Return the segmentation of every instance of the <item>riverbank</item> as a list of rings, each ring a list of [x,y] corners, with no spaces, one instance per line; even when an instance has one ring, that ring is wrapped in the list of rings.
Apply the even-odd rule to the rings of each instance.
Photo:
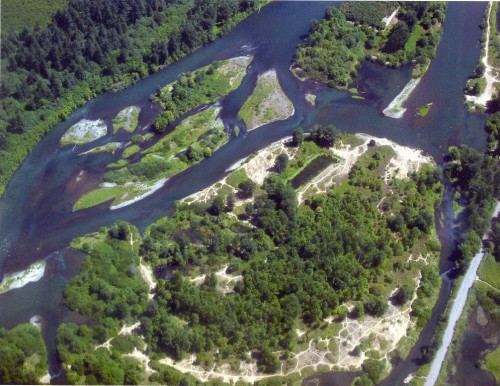
[[[34,263],[24,270],[5,275],[4,276],[0,285],[0,294],[7,292],[11,290],[24,287],[27,283],[39,281],[45,274],[46,262],[43,260]]]
[[[486,27],[483,34],[484,41],[480,63],[484,68],[483,73],[479,78],[475,78],[468,81],[468,84],[472,82],[477,84],[477,95],[465,95],[466,104],[469,108],[469,110],[477,110],[484,111],[487,107],[488,103],[493,100],[494,96],[498,91],[497,86],[500,79],[500,69],[492,65],[491,66],[490,50],[490,46],[493,45],[492,40],[492,30],[496,32],[496,26],[498,5],[490,1],[487,8],[485,16]],[[493,7],[495,9],[492,13]]]
[[[425,382],[425,386],[434,386],[439,376],[440,370],[453,337],[455,326],[461,315],[467,299],[469,290],[472,286],[476,278],[476,273],[485,253],[482,248],[474,257],[470,263],[466,273],[464,276],[456,297],[453,302],[452,308],[448,317],[448,322],[443,336],[441,345],[438,350],[434,358]],[[497,217],[500,211],[500,203],[497,202],[492,218]]]

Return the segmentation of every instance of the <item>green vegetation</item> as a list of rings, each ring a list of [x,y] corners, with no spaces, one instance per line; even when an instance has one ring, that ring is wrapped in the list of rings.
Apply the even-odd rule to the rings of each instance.
[[[141,109],[135,106],[131,106],[119,112],[116,117],[112,120],[113,132],[115,135],[121,128],[130,133],[135,131],[137,127],[138,123],[138,117]]]
[[[212,103],[239,87],[242,79],[246,72],[247,67],[251,61],[251,57],[240,57],[213,63],[188,74],[182,74],[179,79],[159,90],[152,100],[160,104],[165,110],[155,122],[155,130],[160,133],[166,130],[170,123],[187,112],[199,106]]]
[[[496,156],[500,156],[500,112],[498,111],[490,116],[486,124],[485,128],[488,134],[488,152],[492,155]]]
[[[485,368],[492,373],[495,377],[497,381],[500,379],[500,347],[497,347],[494,351],[489,353],[486,357],[485,364]]]
[[[44,28],[51,23],[53,14],[58,10],[66,7],[68,0],[51,0],[47,1],[29,0],[4,0],[0,2],[1,8],[1,32],[3,37],[14,32],[19,32],[25,28],[32,28],[38,25]]]
[[[297,337],[296,328],[305,329],[321,336],[323,319],[336,313],[347,301],[355,301],[374,316],[382,314],[392,291],[410,283],[422,269],[421,304],[415,306],[418,326],[423,325],[432,305],[422,292],[435,287],[435,266],[407,262],[409,254],[435,254],[440,248],[435,243],[433,209],[441,194],[439,172],[428,165],[406,180],[392,180],[393,194],[385,200],[382,209],[377,208],[381,191],[366,188],[370,183],[353,184],[348,180],[329,193],[313,196],[304,204],[298,205],[295,191],[287,181],[301,167],[298,161],[320,156],[338,136],[334,128],[316,128],[313,135],[296,149],[297,158],[290,159],[279,173],[272,173],[259,188],[240,169],[230,174],[226,182],[254,197],[245,207],[245,223],[229,213],[234,205],[229,195],[216,197],[212,203],[178,204],[172,214],[151,225],[141,238],[136,229],[124,223],[117,223],[108,230],[78,241],[77,245],[89,254],[79,275],[68,284],[65,293],[66,302],[71,309],[92,317],[95,322],[92,328],[63,325],[59,333],[59,349],[65,365],[71,365],[70,380],[103,382],[104,367],[114,369],[114,382],[123,382],[127,367],[119,353],[141,346],[142,341],[131,339],[114,346],[120,324],[141,321],[140,329],[134,333],[147,343],[148,354],[154,361],[167,355],[179,360],[195,353],[201,366],[211,367],[213,362],[237,365],[242,360],[249,360],[249,350],[261,371],[272,373],[281,367],[280,356],[300,349],[305,341]],[[375,145],[368,157],[358,159],[357,168],[366,180],[379,179],[387,150]],[[147,300],[145,283],[140,283],[137,252],[154,270],[157,281],[153,299]],[[380,378],[387,367],[373,351],[364,367],[370,379]],[[228,264],[227,275],[243,276],[232,283],[228,293],[220,289],[226,285],[215,272]],[[92,348],[112,338],[110,350]],[[334,323],[324,333],[337,335],[340,329]],[[207,275],[201,283],[190,280],[201,274]],[[140,382],[155,381],[157,374]],[[402,291],[402,297],[407,300],[408,293]]]
[[[55,14],[48,26],[2,36],[0,131],[0,193],[2,193],[10,177],[41,137],[67,117],[77,108],[103,91],[121,89],[210,42],[227,32],[238,22],[261,6],[262,2],[204,0],[193,2],[174,2],[167,0],[140,2],[133,0],[125,0],[118,3],[112,0],[94,2],[92,12],[88,12],[88,6],[86,2],[73,1]],[[56,3],[36,2],[32,9],[39,7],[55,9]],[[2,11],[5,4],[13,4],[12,0],[2,1]],[[24,14],[16,8],[16,15]],[[38,17],[30,18],[36,22]]]
[[[425,117],[428,113],[433,103],[432,102],[427,104],[426,104],[422,106],[418,109],[418,113],[417,114],[421,117]]]
[[[131,145],[123,151],[122,156],[122,158],[128,158],[140,151],[140,147],[136,145]]]
[[[44,341],[39,329],[31,324],[21,324],[10,330],[0,329],[0,383],[5,384],[39,384],[39,378],[48,373],[47,360],[47,355]]]
[[[294,73],[300,77],[306,77],[327,83],[330,87],[347,89],[356,73],[361,62],[367,58],[385,65],[398,66],[411,62],[416,62],[412,77],[417,78],[423,75],[435,54],[442,30],[441,26],[444,20],[446,4],[440,2],[400,3],[397,23],[394,27],[382,29],[382,18],[396,9],[397,4],[384,2],[346,2],[338,9],[334,7],[328,8],[323,19],[319,22],[314,22],[308,37],[298,48]]]
[[[116,150],[121,147],[121,143],[119,142],[111,142],[105,145],[96,147],[90,150],[80,154],[80,155],[85,154],[92,154],[104,152],[111,152]]]
[[[69,128],[65,134],[62,137],[60,141],[61,145],[78,144],[85,144],[93,141],[107,134],[107,128],[105,122],[101,120],[94,121],[86,120],[80,120],[79,122]]]
[[[145,193],[163,178],[169,177],[211,156],[213,152],[228,141],[228,136],[224,131],[224,125],[219,117],[220,107],[210,106],[182,120],[171,132],[170,132],[150,147],[142,151],[140,159],[136,162],[129,163],[125,160],[140,151],[139,144],[134,144],[123,151],[122,160],[106,166],[113,169],[105,174],[104,179],[107,183],[119,184],[112,187],[103,187],[85,194],[74,204],[73,211],[96,205],[114,198],[113,206],[135,198]],[[154,99],[170,109],[161,114],[155,123],[157,134],[162,133],[176,116],[193,109],[199,103],[204,104],[215,101],[238,86],[251,59],[247,57],[239,57],[212,64],[188,74],[183,74],[177,81],[163,89]],[[196,98],[192,92],[199,92]],[[136,143],[143,142],[137,137]],[[165,114],[170,117],[165,119]]]
[[[246,100],[237,116],[244,121],[248,131],[274,121],[284,120],[293,114],[294,109],[292,103],[285,94],[280,85],[275,71],[269,71],[259,76],[254,90],[247,100]]]

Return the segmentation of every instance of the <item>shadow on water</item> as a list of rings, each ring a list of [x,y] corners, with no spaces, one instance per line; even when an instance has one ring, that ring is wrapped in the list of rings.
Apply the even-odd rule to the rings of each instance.
[[[49,328],[44,330],[51,357],[51,372],[56,373],[54,336],[58,324],[70,315],[62,305],[62,292],[66,281],[78,272],[79,257],[69,257],[70,253],[64,249],[72,239],[119,220],[128,221],[142,229],[154,221],[166,215],[175,201],[206,187],[224,176],[229,165],[277,140],[289,135],[298,126],[307,129],[316,124],[334,124],[340,129],[351,133],[362,132],[391,139],[403,145],[421,148],[440,162],[448,146],[463,143],[481,150],[485,150],[484,114],[468,114],[462,102],[462,87],[478,61],[480,49],[478,42],[481,35],[479,28],[485,5],[476,3],[449,3],[443,37],[435,60],[408,102],[408,111],[403,120],[396,120],[382,116],[381,111],[399,92],[410,78],[411,66],[394,70],[370,63],[363,64],[355,83],[365,100],[354,100],[348,92],[331,90],[313,82],[300,82],[289,71],[296,46],[309,29],[311,19],[322,18],[325,7],[334,3],[314,2],[274,2],[235,27],[231,33],[119,93],[101,95],[79,109],[42,139],[13,176],[0,202],[0,264],[2,273],[23,269],[33,262],[59,251],[68,268],[61,273],[49,273],[41,280],[0,296],[0,326],[9,327],[29,320],[34,314],[40,314]],[[276,68],[282,88],[294,104],[295,114],[285,121],[272,123],[232,139],[211,157],[171,178],[161,190],[143,200],[118,210],[109,210],[105,204],[73,213],[72,206],[81,193],[93,189],[101,180],[105,165],[119,158],[120,153],[77,156],[79,152],[115,140],[126,141],[131,137],[128,133],[120,133],[114,137],[110,134],[89,145],[59,148],[59,139],[65,131],[82,118],[110,120],[120,110],[131,105],[142,106],[139,131],[146,130],[159,112],[158,107],[147,99],[159,87],[174,81],[180,73],[191,71],[214,61],[250,53],[255,57],[240,88],[221,101],[223,121],[230,126],[242,124],[237,119],[238,110],[252,90],[258,75],[271,68]],[[439,300],[415,350],[428,342],[450,293],[443,285]],[[411,354],[410,359],[395,367],[393,380],[401,379],[414,367]],[[415,108],[429,101],[434,103],[426,118],[415,117]],[[316,107],[307,104],[304,96],[308,91],[318,94]]]

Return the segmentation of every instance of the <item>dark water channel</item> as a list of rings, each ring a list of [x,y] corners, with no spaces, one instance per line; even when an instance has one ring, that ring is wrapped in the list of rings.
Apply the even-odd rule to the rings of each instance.
[[[119,220],[128,221],[142,229],[155,220],[166,215],[174,202],[213,183],[225,175],[227,167],[242,158],[289,134],[298,126],[306,129],[315,124],[334,124],[341,130],[352,133],[362,132],[391,139],[403,145],[421,148],[440,164],[448,146],[463,143],[483,151],[487,143],[483,129],[486,116],[482,114],[469,114],[462,103],[464,82],[477,64],[480,52],[481,22],[486,3],[449,3],[443,36],[435,60],[415,91],[407,102],[408,111],[403,119],[397,120],[385,117],[381,112],[410,79],[411,67],[395,70],[369,63],[363,65],[355,83],[365,100],[354,100],[349,93],[331,90],[312,82],[300,82],[289,72],[296,46],[308,31],[311,20],[322,18],[325,8],[334,3],[318,2],[276,2],[267,6],[238,25],[231,33],[119,93],[100,95],[78,110],[44,137],[14,175],[0,201],[0,272],[4,274],[26,268],[32,262],[45,258],[49,267],[44,279],[0,296],[0,326],[9,328],[28,320],[35,314],[41,315],[44,321],[42,330],[49,348],[51,373],[59,371],[54,342],[57,325],[63,320],[76,320],[62,304],[62,292],[65,282],[79,271],[80,255],[66,248],[72,239]],[[161,190],[139,202],[118,210],[108,210],[106,204],[73,213],[71,207],[81,193],[92,189],[100,182],[106,164],[118,159],[119,155],[103,154],[77,156],[81,151],[113,141],[127,141],[129,134],[108,135],[89,145],[59,148],[59,139],[68,128],[82,118],[110,120],[120,110],[131,105],[142,106],[139,123],[141,130],[147,130],[160,109],[147,99],[157,88],[174,81],[181,72],[188,72],[217,60],[248,54],[254,55],[254,59],[240,88],[222,100],[222,118],[228,127],[240,123],[236,118],[237,112],[254,87],[258,74],[270,68],[276,68],[282,87],[294,104],[295,114],[285,121],[272,123],[235,138],[201,163],[171,178]],[[429,343],[440,315],[449,297],[448,287],[444,285],[430,323],[426,327],[409,359],[397,365],[386,384],[397,385],[418,366],[416,360],[421,347]],[[453,248],[453,236],[444,230],[449,223],[440,224],[443,247],[442,261],[446,262]],[[416,116],[416,108],[428,102],[434,102],[426,118]],[[318,96],[315,107],[309,106],[304,97],[307,92],[316,92]],[[321,384],[330,384],[326,374],[317,378]],[[446,202],[441,210],[446,213]]]

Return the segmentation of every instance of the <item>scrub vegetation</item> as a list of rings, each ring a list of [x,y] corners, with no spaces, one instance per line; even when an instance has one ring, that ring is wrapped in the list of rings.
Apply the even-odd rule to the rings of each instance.
[[[419,78],[424,74],[435,55],[442,31],[441,26],[444,20],[446,4],[438,2],[405,2],[399,3],[377,2],[346,2],[338,8],[332,7],[328,8],[323,19],[312,24],[309,35],[297,49],[296,65],[293,71],[301,78],[310,78],[327,83],[331,87],[345,89],[350,85],[362,61],[368,58],[393,68],[414,61],[413,78]],[[397,8],[397,24],[384,26],[381,17],[390,15]]]
[[[294,110],[293,105],[280,86],[276,71],[272,70],[260,75],[254,90],[242,107],[237,116],[244,121],[248,131],[269,123],[286,119],[293,114]]]
[[[426,268],[426,262],[436,261],[439,250],[434,231],[434,205],[441,199],[440,173],[430,165],[425,165],[405,179],[392,178],[384,183],[385,155],[391,157],[390,149],[376,145],[356,162],[348,178],[329,192],[311,196],[301,204],[289,181],[343,137],[333,128],[316,128],[311,136],[303,139],[298,132],[290,148],[300,157],[289,161],[282,156],[262,184],[250,186],[248,175],[240,169],[233,172],[225,181],[242,192],[216,195],[211,202],[179,203],[172,215],[155,222],[141,236],[134,227],[121,222],[75,244],[88,254],[80,274],[66,286],[65,299],[69,308],[94,319],[92,327],[67,324],[61,326],[58,334],[59,350],[70,379],[88,383],[104,382],[102,375],[112,373],[111,383],[128,383],[127,376],[135,383],[149,381],[173,384],[188,376],[177,373],[184,363],[197,367],[237,375],[245,367],[264,377],[268,374],[303,376],[308,372],[299,358],[311,350],[331,350],[325,366],[330,369],[342,354],[347,358],[358,358],[338,350],[335,339],[345,339],[340,335],[345,317],[363,323],[364,318],[378,318],[390,313],[409,312],[397,309],[412,304],[418,329],[430,314],[431,302],[423,292],[434,286],[431,265]],[[368,378],[376,381],[386,373],[388,362],[375,353],[368,353],[370,347],[380,347],[382,353],[394,348],[376,334],[372,341],[361,345],[363,368]],[[136,372],[137,363],[114,346],[123,323],[134,326],[138,322],[127,346],[127,352],[137,350],[146,358],[146,371]],[[144,264],[153,268],[155,284],[150,298],[140,272]],[[244,211],[236,215],[236,200],[245,200]],[[416,285],[420,294],[416,302],[412,298]],[[332,338],[331,345],[319,341]],[[386,193],[382,206],[377,205]]]
[[[126,108],[118,113],[116,117],[112,120],[113,132],[115,135],[121,128],[130,133],[135,131],[137,127],[138,123],[138,119],[140,111],[140,107],[132,106]]]

